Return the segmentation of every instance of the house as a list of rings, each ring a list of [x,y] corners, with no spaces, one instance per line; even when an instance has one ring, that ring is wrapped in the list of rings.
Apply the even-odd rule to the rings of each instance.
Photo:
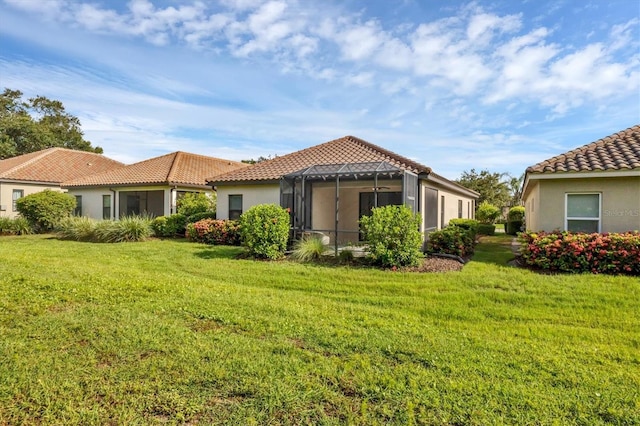
[[[372,207],[393,204],[405,204],[422,215],[421,231],[426,233],[444,227],[451,218],[473,218],[475,209],[475,202],[479,194],[438,175],[426,166],[353,136],[347,136],[260,163],[253,166],[208,179],[218,194],[218,219],[235,219],[252,206],[265,203],[274,203],[290,209],[292,225],[295,232],[320,232],[336,244],[356,242],[361,238],[359,227],[359,217],[370,213]]]
[[[62,186],[80,201],[83,208],[78,214],[97,219],[117,219],[126,215],[148,214],[152,216],[170,215],[176,212],[177,200],[186,192],[206,192],[211,189],[206,184],[206,178],[238,169],[246,168],[248,164],[206,156],[183,152],[175,152],[104,172],[65,181]]]
[[[528,229],[552,231],[556,229],[579,232],[622,232],[640,229],[640,124],[539,163],[527,168],[523,188],[523,197],[525,208],[526,225]]]
[[[21,197],[47,189],[61,191],[61,183],[68,180],[81,178],[88,175],[121,168],[124,164],[97,153],[95,153],[55,147],[6,159],[0,161],[0,217],[15,218],[18,214],[16,207],[16,201]]]

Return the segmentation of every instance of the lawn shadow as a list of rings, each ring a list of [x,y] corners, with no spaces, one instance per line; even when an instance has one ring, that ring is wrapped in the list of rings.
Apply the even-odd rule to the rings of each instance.
[[[242,247],[234,246],[203,246],[200,250],[195,252],[194,255],[202,259],[236,259],[243,251]]]
[[[514,237],[506,234],[497,234],[493,236],[482,236],[475,249],[475,252],[471,260],[472,261],[483,263],[489,263],[501,266],[510,266],[515,257],[513,242]]]

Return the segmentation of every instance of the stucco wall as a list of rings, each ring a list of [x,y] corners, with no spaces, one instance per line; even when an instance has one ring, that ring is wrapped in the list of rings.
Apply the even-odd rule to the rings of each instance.
[[[601,193],[602,210],[601,215],[601,232],[621,232],[640,229],[640,177],[616,177],[594,179],[539,179],[539,194],[535,196],[535,190],[525,200],[535,199],[535,205],[533,215],[537,222],[527,223],[527,227],[533,230],[544,230],[565,229],[565,194],[585,192]]]
[[[427,188],[432,188],[438,191],[437,204],[437,228],[441,229],[447,225],[451,219],[458,218],[458,201],[462,200],[462,218],[473,218],[475,209],[474,199],[468,196],[432,182],[421,181],[421,195],[422,211],[427,210],[425,193]],[[443,196],[444,198],[444,222],[442,219]],[[422,232],[425,228],[425,224],[423,219]]]
[[[529,230],[541,230],[540,223],[540,188],[539,181],[530,181],[529,186],[524,198],[525,212],[525,218],[526,228]]]
[[[114,204],[113,193],[107,188],[95,188],[97,189],[88,188],[86,189],[70,189],[68,194],[75,196],[82,196],[82,215],[98,220],[103,220],[102,206],[103,204],[102,195],[111,195],[111,217],[113,217],[113,208]]]
[[[263,204],[280,204],[280,191],[279,184],[267,184],[263,185],[240,185],[226,186],[220,185],[217,189],[217,219],[228,219],[228,214],[229,210],[228,199],[228,195],[243,195],[243,202],[242,211],[244,212],[254,205]]]
[[[12,209],[12,202],[13,190],[23,190],[25,196],[48,189],[58,191],[62,191],[60,186],[34,184],[25,182],[24,183],[10,182],[0,182],[0,204],[5,210],[0,209],[0,216],[5,217],[14,218],[18,216],[18,212],[14,212]]]

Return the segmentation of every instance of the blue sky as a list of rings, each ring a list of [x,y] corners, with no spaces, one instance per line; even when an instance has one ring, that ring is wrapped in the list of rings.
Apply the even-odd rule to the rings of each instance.
[[[289,0],[150,1],[0,0],[0,86],[22,90],[27,97],[42,95],[62,101],[69,112],[79,117],[87,140],[104,148],[106,155],[128,163],[179,150],[236,160],[281,155],[346,135],[354,135],[432,167],[438,173],[452,179],[473,168],[520,175],[527,166],[640,123],[640,7],[637,0],[494,1],[394,0],[303,1]]]

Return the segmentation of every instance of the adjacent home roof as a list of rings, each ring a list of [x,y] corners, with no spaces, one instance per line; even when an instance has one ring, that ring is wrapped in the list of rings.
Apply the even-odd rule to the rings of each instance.
[[[334,164],[361,163],[386,162],[398,168],[418,174],[423,173],[432,173],[430,168],[373,144],[353,136],[347,136],[269,160],[258,163],[250,167],[238,170],[218,176],[211,175],[207,180],[214,184],[226,182],[253,182],[278,180],[283,176],[312,166]]]
[[[0,160],[0,180],[24,181],[59,184],[63,181],[80,178],[87,175],[98,173],[123,167],[124,164],[99,154],[90,152],[73,150],[55,147],[3,160]]]
[[[206,178],[241,168],[246,168],[247,164],[239,162],[178,151],[122,167],[122,168],[63,182],[64,187],[122,186],[158,184],[196,186],[206,186]]]
[[[640,169],[640,124],[632,127],[552,158],[527,168],[527,173],[585,172],[602,171],[615,171]]]

